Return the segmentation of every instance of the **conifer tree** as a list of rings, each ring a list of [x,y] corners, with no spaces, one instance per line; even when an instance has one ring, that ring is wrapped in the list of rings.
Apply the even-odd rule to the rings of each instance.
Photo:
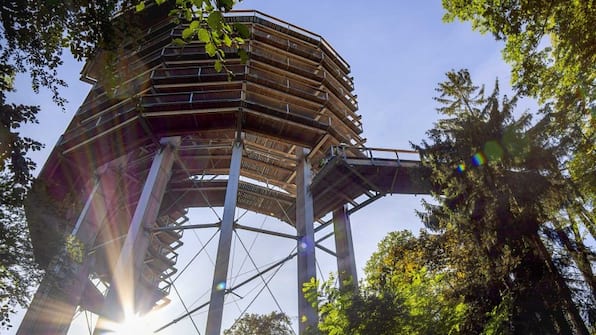
[[[531,124],[531,115],[525,113],[516,118],[513,113],[518,97],[499,99],[498,82],[491,96],[485,97],[483,88],[475,86],[466,70],[447,73],[448,81],[439,84],[437,101],[442,105],[437,109],[443,116],[428,133],[429,139],[418,146],[424,165],[430,168],[436,204],[425,203],[426,211],[420,215],[425,218],[432,218],[430,228],[445,237],[444,249],[450,265],[461,277],[454,292],[463,295],[471,313],[465,326],[470,333],[504,334],[511,333],[540,334],[589,334],[572,298],[571,293],[541,238],[540,232],[569,202],[566,179],[560,173],[557,149],[542,134],[544,123]]]

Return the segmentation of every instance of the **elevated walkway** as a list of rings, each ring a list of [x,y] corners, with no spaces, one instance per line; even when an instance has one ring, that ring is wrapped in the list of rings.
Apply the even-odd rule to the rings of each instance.
[[[331,148],[331,153],[328,159],[324,162],[324,166],[314,178],[311,186],[314,202],[315,217],[318,219],[323,215],[347,203],[358,208],[366,205],[382,196],[389,194],[430,194],[430,184],[428,180],[428,172],[417,159],[418,155],[416,151],[339,146]],[[404,157],[409,155],[410,159],[400,159],[400,152]]]

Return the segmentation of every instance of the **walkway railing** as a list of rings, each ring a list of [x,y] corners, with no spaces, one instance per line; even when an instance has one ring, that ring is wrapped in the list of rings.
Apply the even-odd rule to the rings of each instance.
[[[352,146],[340,144],[340,145],[330,147],[330,151],[329,158],[339,156],[343,158],[367,158],[371,160],[386,159],[396,159],[399,163],[400,159],[400,154],[404,154],[408,155],[409,160],[420,160],[419,152],[414,150],[394,149],[363,147]]]

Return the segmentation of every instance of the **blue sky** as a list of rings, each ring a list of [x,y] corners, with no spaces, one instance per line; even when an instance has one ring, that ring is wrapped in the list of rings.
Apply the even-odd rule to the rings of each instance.
[[[433,97],[438,83],[444,80],[446,72],[452,69],[468,68],[475,82],[492,87],[497,76],[504,87],[509,84],[509,67],[501,61],[500,46],[491,36],[484,36],[472,31],[469,24],[458,23],[446,24],[442,22],[443,9],[439,0],[415,1],[394,0],[345,1],[283,0],[244,0],[238,8],[255,9],[322,35],[342,56],[351,66],[362,119],[367,146],[389,148],[410,149],[410,142],[420,143],[437,118]],[[414,211],[420,208],[420,196],[386,196],[351,217],[357,266],[362,269],[379,241],[390,231],[405,229],[418,231],[421,227]],[[47,144],[45,150],[33,156],[40,166],[90,88],[87,84],[78,81],[81,64],[66,57],[65,64],[59,73],[70,85],[61,91],[70,102],[65,113],[51,103],[50,95],[46,92],[36,95],[31,92],[25,79],[19,79],[17,92],[9,97],[15,102],[41,105],[40,126],[26,126],[22,132]],[[209,296],[200,297],[208,289],[212,274],[209,257],[203,253],[181,278],[178,287],[187,305],[204,303]],[[285,265],[271,282],[271,289],[285,312],[296,320],[296,297],[295,260]],[[294,242],[241,233],[242,239],[247,246],[255,241],[254,260],[260,265],[285,257],[294,246]],[[214,231],[185,232],[186,243],[177,267],[182,268]],[[229,304],[224,316],[224,327],[229,326],[260,289],[258,280],[253,291],[240,292],[245,297]],[[181,313],[183,308],[172,292],[172,303],[149,321],[159,326]],[[265,288],[248,312],[267,313],[277,309],[274,300]],[[320,267],[325,277],[335,269],[333,258],[323,253],[317,253]],[[275,227],[275,220],[248,214],[242,219],[256,226]],[[194,333],[192,324],[186,319],[170,329],[171,333]],[[208,211],[195,211],[191,223],[214,222]],[[85,334],[84,316],[80,316],[70,334]],[[236,270],[253,270],[249,260],[242,263],[244,257],[241,252],[237,259]],[[203,333],[204,314],[199,314],[195,319]],[[207,249],[212,258],[215,254],[215,243],[211,243]],[[241,251],[240,243],[236,243],[236,248]]]

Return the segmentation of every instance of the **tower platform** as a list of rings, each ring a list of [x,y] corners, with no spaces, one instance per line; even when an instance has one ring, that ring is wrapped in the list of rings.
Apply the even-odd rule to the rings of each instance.
[[[224,207],[223,219],[216,224],[221,230],[207,333],[219,335],[224,293],[215,288],[226,279],[235,208],[240,208],[279,219],[279,224],[295,227],[297,243],[313,249],[298,255],[299,286],[315,276],[314,228],[331,212],[336,219],[336,231],[350,235],[348,212],[362,207],[385,195],[428,193],[429,189],[425,171],[416,159],[400,159],[399,155],[412,155],[410,151],[367,148],[348,64],[320,35],[256,11],[235,11],[226,16],[227,22],[244,24],[252,35],[241,47],[248,55],[248,61],[242,63],[235,48],[224,48],[228,73],[216,71],[214,60],[207,55],[204,44],[194,41],[184,45],[172,43],[187,26],[173,23],[161,6],[149,6],[139,17],[143,38],[123,45],[117,56],[115,80],[107,80],[104,72],[111,55],[103,50],[87,62],[82,72],[82,79],[92,85],[90,92],[50,155],[29,198],[26,210],[36,259],[43,266],[51,265],[53,279],[62,278],[60,287],[53,286],[49,279],[44,281],[18,334],[65,333],[76,308],[88,310],[105,318],[118,319],[123,309],[122,296],[124,290],[135,312],[146,313],[168,296],[186,223],[188,207]],[[74,235],[83,251],[81,262],[65,261],[63,236]],[[355,275],[351,238],[335,240],[344,260],[352,257],[352,264],[342,262],[339,270]],[[316,315],[310,304],[299,297],[300,311],[308,316],[308,325],[300,325],[301,333],[313,325]],[[109,287],[107,292],[99,291],[90,281]],[[51,311],[47,306],[61,306]]]

